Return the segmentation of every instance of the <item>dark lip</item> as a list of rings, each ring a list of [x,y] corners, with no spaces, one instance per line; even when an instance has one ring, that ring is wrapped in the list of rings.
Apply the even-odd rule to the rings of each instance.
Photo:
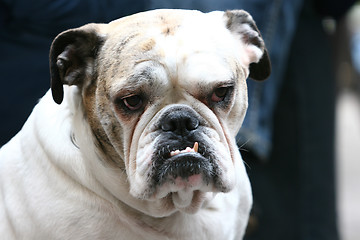
[[[174,156],[170,156],[171,151],[179,149],[185,149],[188,145],[189,147],[193,146],[194,142],[188,142],[187,144],[173,145],[168,145],[164,146],[159,150],[155,161],[154,159],[153,164],[154,162],[152,175],[153,185],[159,186],[168,181],[174,181],[178,176],[186,180],[189,177],[197,174],[201,174],[203,179],[203,183],[209,184],[214,177],[215,173],[213,161],[211,155],[207,152],[207,148],[199,143],[199,147],[198,152],[193,152],[181,153]]]
[[[167,138],[164,138],[157,146],[152,159],[152,169],[148,175],[149,187],[146,196],[150,197],[154,195],[159,188],[168,183],[175,185],[177,178],[181,177],[183,181],[187,182],[191,176],[200,175],[202,180],[202,184],[209,186],[211,185],[215,192],[227,192],[227,188],[224,185],[221,177],[222,171],[217,162],[216,155],[209,146],[201,143],[205,142],[195,138],[186,141],[180,139],[176,140]],[[198,152],[187,152],[178,154],[174,156],[170,156],[171,151],[193,146],[193,145],[196,140],[199,144]]]
[[[200,175],[202,180],[202,184],[207,185],[213,185],[214,188],[222,192],[223,186],[221,175],[222,175],[222,170],[218,164],[218,160],[216,154],[209,145],[206,144],[206,140],[202,139],[200,129],[184,137],[180,137],[170,133],[161,133],[162,137],[155,147],[153,156],[152,157],[152,167],[148,174],[149,186],[147,194],[149,196],[153,195],[157,190],[167,183],[174,184],[176,179],[180,178],[184,181],[187,182],[191,176]],[[195,142],[198,142],[198,152],[184,152],[171,157],[171,152],[177,150],[183,150],[187,147],[193,148]]]
[[[169,177],[175,179],[179,177],[186,179],[191,176],[198,174],[202,174],[204,179],[207,183],[210,180],[208,179],[213,171],[213,168],[209,160],[205,158],[205,157],[198,153],[190,152],[192,153],[181,153],[177,155],[167,158],[161,166],[159,170],[159,179],[165,179]]]

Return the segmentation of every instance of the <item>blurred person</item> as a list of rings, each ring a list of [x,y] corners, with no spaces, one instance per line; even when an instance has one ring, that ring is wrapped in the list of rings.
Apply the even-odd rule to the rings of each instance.
[[[335,71],[332,63],[332,52],[330,38],[325,34],[322,24],[323,17],[331,17],[337,20],[343,16],[354,1],[312,1],[304,0],[294,34],[286,64],[285,74],[279,87],[278,98],[273,115],[272,149],[268,156],[268,160],[263,161],[254,155],[253,151],[243,152],[244,157],[250,167],[249,173],[252,183],[254,198],[254,217],[257,227],[247,239],[299,239],[304,240],[317,239],[331,240],[339,239],[337,226],[335,176],[335,138],[334,134],[335,124],[335,102],[336,98]]]

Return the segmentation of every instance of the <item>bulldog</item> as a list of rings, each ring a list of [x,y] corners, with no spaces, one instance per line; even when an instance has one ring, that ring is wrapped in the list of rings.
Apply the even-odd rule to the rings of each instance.
[[[90,24],[60,33],[53,41],[50,52],[51,88],[35,107],[21,131],[7,144],[0,149],[0,235],[5,239],[204,239],[239,239],[243,237],[252,203],[251,187],[235,139],[247,110],[247,76],[260,81],[268,77],[271,68],[264,42],[252,18],[247,12],[240,10],[204,13],[190,10],[154,10],[122,18],[106,24]]]

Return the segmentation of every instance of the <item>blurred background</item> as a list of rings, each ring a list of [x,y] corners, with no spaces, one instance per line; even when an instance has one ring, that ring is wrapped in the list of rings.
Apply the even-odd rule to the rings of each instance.
[[[338,88],[336,110],[336,161],[338,216],[339,230],[343,240],[356,240],[360,239],[360,73],[360,4],[358,3],[350,9],[345,18],[337,24],[335,33],[331,30],[334,26],[332,20],[327,20],[324,24],[329,28],[329,34],[333,39],[333,44],[335,52],[335,58],[336,74]]]

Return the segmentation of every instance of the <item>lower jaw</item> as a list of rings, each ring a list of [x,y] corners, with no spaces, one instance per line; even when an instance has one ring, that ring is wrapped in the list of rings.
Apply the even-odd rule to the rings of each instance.
[[[171,193],[172,202],[173,202],[175,208],[180,211],[189,214],[194,214],[199,211],[198,210],[202,208],[204,204],[205,203],[209,201],[213,198],[215,194],[210,192],[203,192],[198,190],[194,190],[196,191],[184,192],[182,191]]]
[[[177,191],[179,192],[175,192],[171,193],[172,199],[173,202],[175,207],[178,209],[184,209],[191,205],[194,195],[194,191]]]

